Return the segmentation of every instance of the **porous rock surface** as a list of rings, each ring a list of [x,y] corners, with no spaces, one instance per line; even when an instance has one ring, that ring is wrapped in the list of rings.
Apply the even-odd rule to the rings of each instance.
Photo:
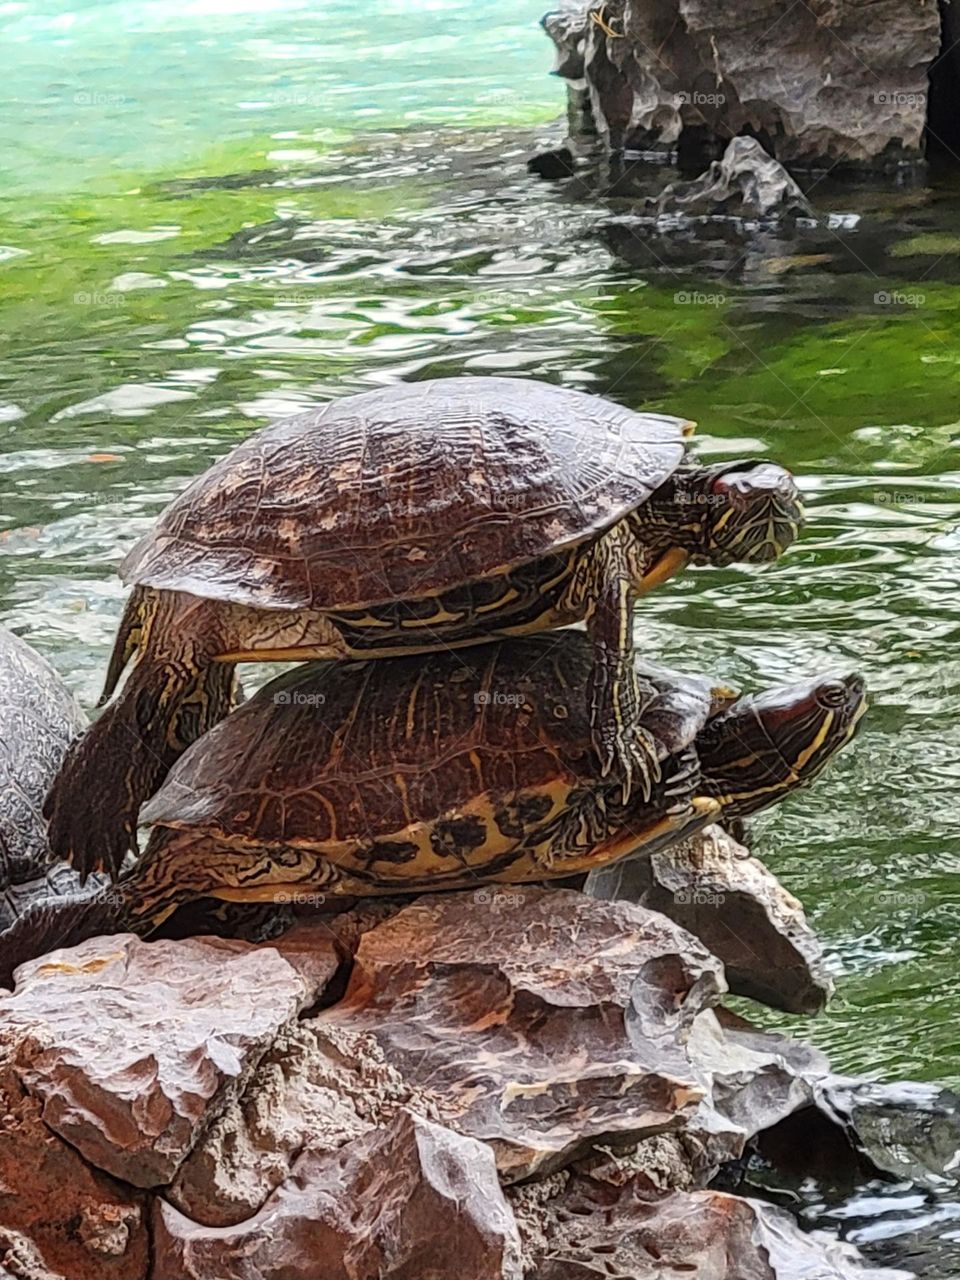
[[[876,168],[921,158],[928,89],[928,71],[940,50],[940,20],[936,3],[903,4],[900,0],[809,0],[791,5],[781,0],[589,0],[586,4],[565,5],[545,18],[544,25],[557,49],[557,71],[568,78],[576,103],[573,119],[587,114],[607,149],[670,149],[687,145],[718,150],[738,134],[754,135],[777,160],[789,166],[828,167],[839,165]]]
[[[186,1161],[171,1194],[192,1217],[209,1224],[235,1222],[261,1205],[304,1141],[332,1150],[407,1105],[493,1147],[501,1177],[508,1181],[544,1172],[571,1159],[592,1142],[616,1137],[625,1142],[682,1125],[704,1093],[683,1045],[697,1015],[715,1002],[724,988],[720,966],[693,938],[664,917],[628,903],[599,903],[572,891],[528,887],[502,895],[447,894],[423,897],[355,936],[356,953],[350,982],[340,1002],[305,1021],[278,1043]],[[343,935],[355,933],[349,916],[336,925]]]
[[[524,1233],[528,1280],[591,1280],[606,1276],[621,1276],[636,1280],[660,1280],[674,1275],[695,1280],[881,1280],[908,1279],[906,1273],[864,1268],[857,1250],[817,1233],[803,1233],[784,1209],[715,1191],[655,1193],[639,1178],[618,1186],[575,1175],[553,1197],[542,1197],[532,1215],[522,1196],[518,1196],[518,1218]]]
[[[712,826],[688,840],[646,858],[624,860],[590,874],[584,891],[598,898],[633,901],[667,916],[700,939],[710,952],[722,960],[730,991],[793,1013],[817,1013],[824,1007],[833,989],[820,942],[806,920],[801,903],[785,890],[773,874],[720,826]]]
[[[145,1200],[139,1191],[116,1181],[84,1160],[74,1148],[55,1135],[42,1120],[42,1102],[27,1091],[11,1058],[18,1041],[5,1035],[0,1043],[0,1266],[16,1277],[63,1277],[67,1280],[142,1280],[147,1276],[148,1254]]]
[[[797,1108],[821,1107],[827,1065],[817,1052],[757,1030],[717,1005],[725,986],[720,963],[676,923],[638,904],[597,900],[572,890],[525,888],[501,892],[436,895],[306,921],[269,944],[201,938],[146,943],[126,935],[92,940],[20,967],[16,992],[0,1000],[0,1271],[23,1280],[525,1280],[592,1280],[613,1268],[641,1280],[668,1259],[678,1274],[746,1280],[878,1280],[896,1273],[865,1272],[847,1248],[799,1232],[780,1211],[701,1189],[720,1165],[741,1155],[751,1136],[796,1120]]]
[[[308,980],[272,947],[255,947],[214,938],[148,944],[129,934],[91,940],[20,967],[16,992],[2,1003],[0,1031],[7,1038],[22,1028],[31,1038],[20,1054],[22,1081],[42,1106],[42,1121],[96,1166],[139,1187],[168,1183],[203,1129],[232,1090],[239,1089],[278,1034],[315,995],[319,974],[324,984],[337,965],[333,945],[304,963]]]
[[[200,1227],[160,1200],[155,1206],[155,1280],[317,1280],[321,1264],[323,1280],[493,1280],[521,1280],[519,1235],[515,1219],[504,1198],[490,1147],[401,1109],[391,1122],[358,1138],[334,1152],[307,1149],[257,1215],[234,1227]]]

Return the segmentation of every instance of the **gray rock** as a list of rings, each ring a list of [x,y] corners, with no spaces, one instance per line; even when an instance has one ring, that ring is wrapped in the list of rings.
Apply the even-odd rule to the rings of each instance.
[[[656,199],[648,202],[647,213],[653,215],[713,216],[717,215],[741,217],[750,220],[813,217],[813,209],[798,185],[783,166],[769,155],[753,137],[736,137],[730,141],[721,159],[712,162],[706,171],[694,180],[669,184]]]
[[[597,1280],[601,1277],[621,1276],[636,1280],[661,1280],[674,1275],[696,1280],[910,1280],[906,1272],[868,1268],[854,1247],[836,1241],[823,1233],[803,1233],[789,1213],[769,1205],[715,1191],[654,1193],[639,1179],[617,1186],[574,1175],[552,1196],[531,1204],[521,1190],[517,1195],[517,1216],[523,1235],[528,1280]]]
[[[792,166],[892,166],[903,160],[921,160],[930,66],[940,50],[940,22],[936,3],[905,5],[898,0],[810,0],[792,5],[776,0],[605,0],[544,23],[557,48],[559,70],[572,78],[574,96],[588,93],[594,125],[609,150],[718,146],[745,132],[759,137],[780,162]]]
[[[793,1013],[817,1013],[823,1008],[833,990],[820,942],[808,924],[801,905],[758,860],[721,828],[713,825],[687,841],[648,857],[625,860],[590,874],[584,891],[597,898],[632,901],[668,916],[699,939],[723,963],[730,991]]]
[[[884,1083],[830,1075],[821,1082],[816,1092],[816,1103],[843,1128],[853,1146],[879,1170],[932,1191],[939,1191],[960,1184],[960,1097],[952,1091],[932,1084],[910,1082]]]
[[[9,927],[29,904],[44,898],[80,893],[79,876],[67,864],[55,861],[47,843],[46,828],[42,813],[43,801],[72,738],[86,726],[82,712],[51,665],[22,640],[0,626],[0,932]],[[104,876],[93,876],[84,891],[92,896],[105,882]]]

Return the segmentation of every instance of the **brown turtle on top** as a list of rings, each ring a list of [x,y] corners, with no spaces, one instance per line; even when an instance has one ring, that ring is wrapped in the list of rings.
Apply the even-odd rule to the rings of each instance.
[[[627,799],[636,780],[646,796],[657,776],[658,745],[637,714],[654,691],[632,664],[632,605],[639,596],[692,560],[716,564],[772,559],[795,538],[802,518],[797,491],[788,473],[764,461],[681,468],[689,423],[665,415],[636,413],[598,397],[533,381],[480,377],[397,385],[345,398],[259,431],[214,465],[171,504],[121,567],[133,587],[107,675],[104,698],[110,697],[126,664],[136,658],[123,691],[72,751],[47,802],[51,845],[85,874],[100,866],[115,874],[135,838],[137,812],[184,749],[231,709],[236,662],[396,656],[560,627],[586,619],[595,658],[585,694],[603,772],[620,780]]]

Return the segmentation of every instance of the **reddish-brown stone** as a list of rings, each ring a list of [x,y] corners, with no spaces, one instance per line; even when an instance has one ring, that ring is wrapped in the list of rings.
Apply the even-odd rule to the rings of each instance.
[[[22,1080],[41,1103],[43,1120],[93,1164],[139,1187],[168,1183],[203,1129],[242,1085],[283,1026],[316,998],[318,981],[335,966],[333,949],[296,969],[272,946],[256,946],[210,938],[148,944],[128,934],[91,940],[21,967],[16,992],[0,1001],[0,1035],[30,1034],[33,1042],[29,1053],[21,1049],[18,1066]]]
[[[664,914],[701,940],[710,952],[722,960],[730,991],[794,1013],[816,1013],[823,1008],[833,989],[819,940],[807,922],[800,902],[787,892],[771,872],[719,826],[711,826],[692,838],[649,857],[626,860],[594,872],[586,880],[585,891],[599,898],[632,901]]]
[[[289,1176],[254,1217],[231,1228],[200,1227],[161,1200],[157,1200],[154,1226],[155,1264],[152,1280],[319,1280],[450,1280],[520,1280],[520,1246],[516,1224],[499,1185],[490,1148],[402,1110],[387,1127],[376,1129],[334,1152],[304,1151]]]
[[[142,1280],[147,1275],[148,1247],[143,1196],[89,1166],[72,1147],[43,1124],[40,1101],[26,1091],[10,1059],[14,1053],[24,1055],[36,1044],[18,1045],[15,1037],[5,1034],[0,1072],[0,1267],[8,1263],[12,1276],[28,1275],[30,1266],[40,1278],[63,1276],[66,1280]],[[38,1258],[45,1270],[34,1265]]]

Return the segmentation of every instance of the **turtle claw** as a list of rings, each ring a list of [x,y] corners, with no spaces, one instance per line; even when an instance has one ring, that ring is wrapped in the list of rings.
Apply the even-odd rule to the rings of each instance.
[[[659,745],[653,734],[637,724],[627,735],[620,734],[614,725],[612,732],[604,733],[602,728],[595,741],[601,764],[601,776],[620,781],[622,793],[622,803],[627,804],[636,791],[641,792],[644,802],[650,802],[654,787],[661,779],[660,753]]]

